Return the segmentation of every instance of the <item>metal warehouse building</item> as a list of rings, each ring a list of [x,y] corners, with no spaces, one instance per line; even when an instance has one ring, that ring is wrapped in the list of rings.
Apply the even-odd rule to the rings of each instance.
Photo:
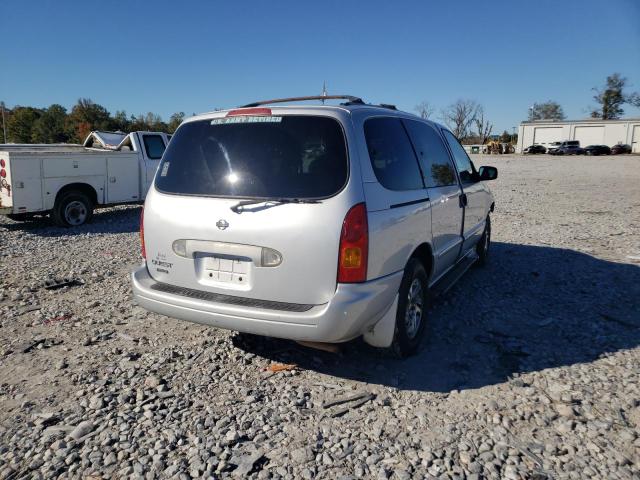
[[[542,121],[524,122],[520,124],[516,152],[521,153],[524,148],[534,144],[539,144],[547,147],[553,142],[558,142],[568,140],[579,140],[582,147],[596,144],[612,146],[620,143],[631,145],[633,153],[640,153],[640,119],[603,120],[599,119],[588,119],[572,121]]]

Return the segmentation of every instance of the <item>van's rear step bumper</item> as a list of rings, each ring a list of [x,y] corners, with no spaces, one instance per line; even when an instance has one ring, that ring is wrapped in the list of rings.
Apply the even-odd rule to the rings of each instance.
[[[208,292],[180,287],[163,283],[156,283],[151,285],[151,289],[161,292],[203,300],[209,302],[236,305],[240,306],[260,308],[274,310],[296,312],[304,312],[310,310],[315,305],[287,303],[262,300]]]
[[[132,273],[132,281],[134,296],[139,305],[151,311],[176,318],[221,328],[260,335],[291,339],[324,342],[341,342],[350,340],[363,334],[367,328],[374,324],[385,314],[392,304],[399,288],[403,273],[402,271],[368,282],[356,284],[338,284],[333,298],[326,304],[312,306],[305,310],[298,311],[270,308],[263,304],[259,306],[248,304],[256,300],[246,299],[247,304],[222,303],[201,298],[211,293],[171,286],[168,289],[151,278],[146,267],[142,266]],[[190,292],[199,292],[203,295],[184,295],[185,291]],[[277,306],[281,302],[274,302]]]

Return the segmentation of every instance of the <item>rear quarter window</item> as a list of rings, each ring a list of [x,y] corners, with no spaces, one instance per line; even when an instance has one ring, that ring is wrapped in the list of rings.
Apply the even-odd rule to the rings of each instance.
[[[416,190],[424,187],[418,163],[406,131],[399,118],[395,117],[381,117],[366,120],[364,124],[364,131],[371,164],[377,179],[381,185],[390,190],[402,191],[407,190]]]

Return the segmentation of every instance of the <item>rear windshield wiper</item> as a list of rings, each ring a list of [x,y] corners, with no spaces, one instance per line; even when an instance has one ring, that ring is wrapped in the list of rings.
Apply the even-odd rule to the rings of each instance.
[[[268,204],[272,206],[278,206],[278,205],[294,203],[299,204],[311,204],[320,203],[320,201],[311,199],[291,198],[276,198],[272,199],[258,199],[242,201],[229,208],[236,213],[240,213],[245,210],[246,206],[263,203]]]

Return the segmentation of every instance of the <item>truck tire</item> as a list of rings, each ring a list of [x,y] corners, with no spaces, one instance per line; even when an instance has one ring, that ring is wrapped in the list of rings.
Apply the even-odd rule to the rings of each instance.
[[[398,357],[404,358],[416,353],[427,326],[427,314],[429,303],[428,277],[423,265],[417,258],[411,258],[406,267],[399,291],[398,305],[394,335],[390,349]]]
[[[74,227],[82,225],[90,221],[93,215],[93,203],[87,195],[78,191],[71,191],[62,194],[57,198],[52,211],[53,220],[58,226],[65,227]]]
[[[491,224],[490,215],[487,215],[485,227],[483,234],[481,238],[476,246],[476,252],[478,256],[477,265],[482,266],[486,265],[488,261],[490,245],[491,241]]]

